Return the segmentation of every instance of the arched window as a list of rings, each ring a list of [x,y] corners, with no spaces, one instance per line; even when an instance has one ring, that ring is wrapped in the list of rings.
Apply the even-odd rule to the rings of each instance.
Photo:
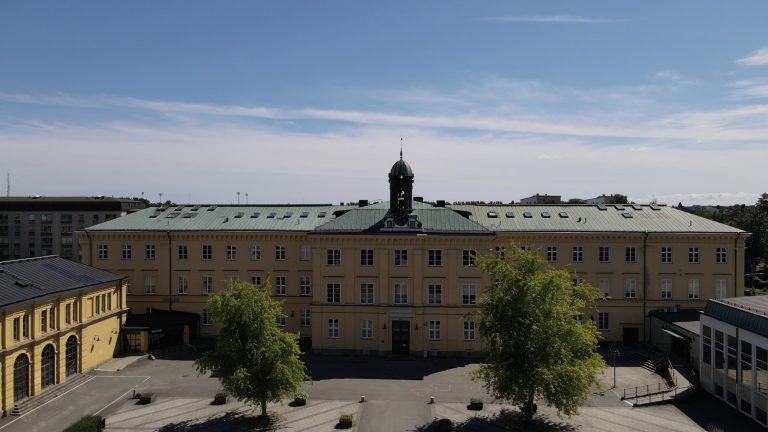
[[[52,344],[48,344],[43,348],[41,359],[41,384],[43,388],[55,384],[55,351]]]
[[[14,403],[29,396],[29,360],[26,354],[21,354],[16,359],[14,363]]]
[[[72,335],[67,339],[66,344],[66,377],[77,373],[78,371],[77,365],[78,349],[78,344],[76,336]]]

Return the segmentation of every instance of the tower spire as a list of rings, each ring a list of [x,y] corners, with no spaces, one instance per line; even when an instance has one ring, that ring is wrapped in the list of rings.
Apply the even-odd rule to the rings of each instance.
[[[403,139],[401,136],[400,145],[401,143],[400,154],[400,160],[404,159],[403,158]]]

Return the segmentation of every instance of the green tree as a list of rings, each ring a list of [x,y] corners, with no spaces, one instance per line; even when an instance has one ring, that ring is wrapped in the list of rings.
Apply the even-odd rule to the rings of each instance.
[[[535,408],[534,401],[543,398],[560,412],[569,415],[578,413],[577,409],[587,398],[593,385],[600,385],[596,376],[605,366],[603,359],[596,351],[599,335],[593,321],[581,324],[574,318],[599,295],[594,288],[583,282],[573,285],[568,271],[550,268],[536,252],[526,251],[512,244],[505,258],[495,255],[480,258],[479,265],[494,281],[479,301],[479,332],[486,343],[488,363],[481,366],[474,374],[485,383],[486,388],[495,398],[503,399],[521,407],[528,421],[532,419]]]
[[[299,357],[298,335],[285,332],[278,327],[276,317],[282,316],[281,303],[271,299],[269,282],[260,288],[243,282],[232,282],[220,293],[213,296],[208,300],[207,307],[215,321],[221,324],[215,349],[205,354],[194,363],[201,373],[209,372],[220,379],[225,390],[239,400],[261,407],[261,416],[267,416],[267,402],[276,402],[299,391],[302,381],[309,379],[304,364]]]

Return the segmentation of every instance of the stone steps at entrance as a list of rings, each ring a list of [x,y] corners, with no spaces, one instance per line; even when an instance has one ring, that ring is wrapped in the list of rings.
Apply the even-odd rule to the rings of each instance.
[[[47,387],[37,395],[28,397],[17,402],[12,409],[10,414],[14,416],[18,416],[30,411],[65,393],[90,378],[89,374],[76,374],[68,376],[66,382]]]

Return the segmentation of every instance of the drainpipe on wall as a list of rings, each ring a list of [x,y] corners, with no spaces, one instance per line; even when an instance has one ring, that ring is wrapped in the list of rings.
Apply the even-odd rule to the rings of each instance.
[[[738,272],[738,252],[739,254],[738,246],[738,242],[742,233],[740,231],[735,238],[734,247],[734,297],[738,296],[737,292],[737,288],[739,283]],[[726,298],[727,296],[727,289],[726,291]],[[751,293],[754,295],[754,292]],[[743,283],[743,278],[742,281]]]
[[[168,239],[168,269],[169,273],[168,277],[169,295],[169,312],[173,310],[172,305],[172,243],[171,238],[170,231],[166,232]]]
[[[648,331],[650,333],[646,325],[646,318],[647,314],[646,312],[647,304],[646,306],[647,298],[647,242],[649,234],[647,231],[644,233],[643,252],[643,316],[643,341],[649,340],[645,337],[647,336],[646,332]]]

